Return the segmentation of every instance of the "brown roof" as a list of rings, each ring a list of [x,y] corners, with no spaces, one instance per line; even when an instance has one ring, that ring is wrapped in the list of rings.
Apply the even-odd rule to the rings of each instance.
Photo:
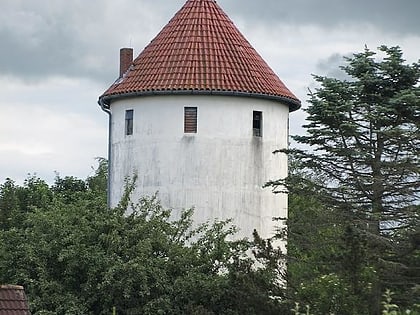
[[[30,315],[30,313],[27,301],[24,290],[22,286],[2,285],[0,287],[0,315]]]
[[[195,93],[200,94],[241,95],[276,99],[288,103],[292,111],[300,108],[300,101],[282,82],[250,44],[214,0],[188,0],[186,3],[134,61],[123,77],[119,79],[99,98],[109,105],[111,99],[124,96],[156,94],[170,94],[174,93],[187,94]]]

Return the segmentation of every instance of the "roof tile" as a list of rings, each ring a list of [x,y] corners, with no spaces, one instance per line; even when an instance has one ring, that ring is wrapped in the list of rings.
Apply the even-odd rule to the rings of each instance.
[[[152,91],[204,91],[237,92],[283,99],[290,104],[291,111],[300,107],[300,102],[294,94],[289,90],[244,37],[214,0],[188,0],[186,3],[134,61],[132,65],[122,78],[118,79],[101,97],[105,101],[113,96],[135,93],[140,94]]]
[[[23,287],[19,286],[5,285],[0,285],[0,314],[9,315],[30,315],[29,309],[26,297],[24,291]]]

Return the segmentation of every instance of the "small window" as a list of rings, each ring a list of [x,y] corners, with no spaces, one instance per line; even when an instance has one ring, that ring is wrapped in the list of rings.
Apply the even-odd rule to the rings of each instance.
[[[128,135],[132,135],[133,133],[133,110],[126,110],[125,115],[125,134]]]
[[[184,110],[184,133],[197,133],[197,107],[185,107]]]
[[[253,111],[253,136],[260,137],[262,137],[262,112],[260,111]]]

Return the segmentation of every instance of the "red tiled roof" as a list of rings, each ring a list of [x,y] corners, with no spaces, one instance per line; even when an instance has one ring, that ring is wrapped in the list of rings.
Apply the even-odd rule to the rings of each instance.
[[[30,315],[30,313],[26,297],[22,286],[2,285],[0,287],[0,315]]]
[[[235,94],[276,99],[284,101],[289,104],[291,110],[295,110],[300,107],[300,101],[282,82],[250,44],[214,0],[188,0],[186,3],[134,61],[129,70],[100,97],[105,103],[109,103],[112,98],[130,95],[136,95],[182,93],[215,94],[230,95]]]

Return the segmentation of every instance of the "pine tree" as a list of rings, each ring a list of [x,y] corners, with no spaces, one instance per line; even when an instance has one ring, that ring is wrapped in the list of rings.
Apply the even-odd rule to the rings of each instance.
[[[349,78],[342,80],[321,76],[314,77],[319,86],[315,91],[310,93],[306,131],[306,135],[293,137],[300,144],[311,146],[308,150],[291,150],[294,156],[303,166],[314,174],[325,179],[319,187],[325,194],[324,198],[351,223],[353,233],[366,240],[367,248],[365,260],[375,268],[379,278],[372,285],[372,314],[379,314],[379,302],[382,291],[390,286],[395,291],[404,291],[400,299],[406,298],[408,303],[413,303],[415,298],[415,289],[420,283],[418,262],[419,254],[419,203],[420,187],[419,168],[420,146],[420,89],[419,85],[420,71],[419,63],[406,64],[400,48],[380,46],[377,53],[367,49],[346,59],[346,63],[342,68]],[[281,184],[275,181],[272,185]]]

